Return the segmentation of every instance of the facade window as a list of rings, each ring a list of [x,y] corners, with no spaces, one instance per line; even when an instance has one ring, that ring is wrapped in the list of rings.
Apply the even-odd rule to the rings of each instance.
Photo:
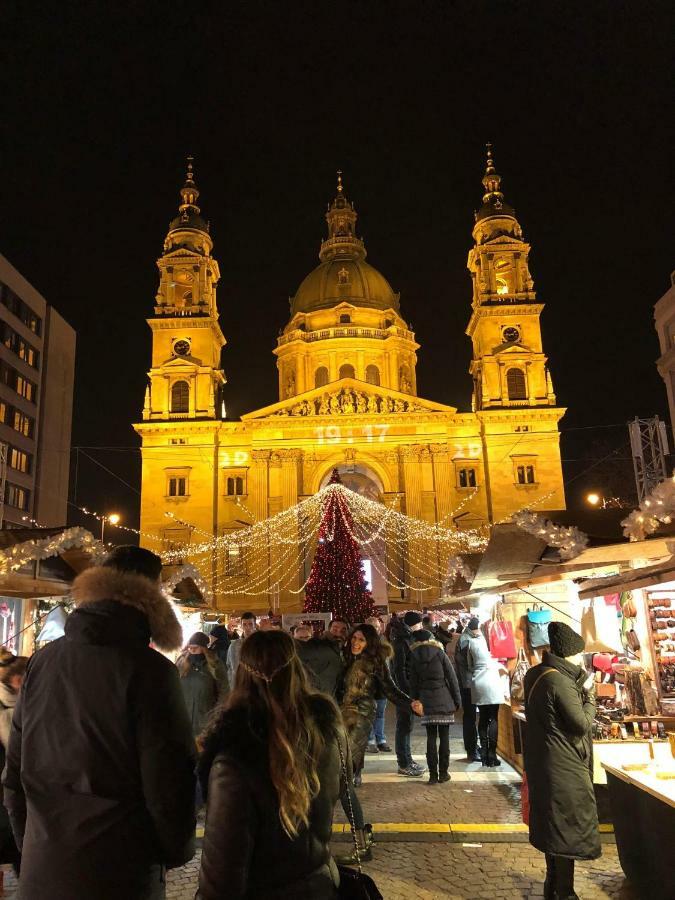
[[[348,314],[341,314],[339,320],[340,324],[350,324],[351,322],[351,316]]]
[[[322,387],[328,384],[328,367],[322,366],[317,368],[315,372],[315,388]]]
[[[185,445],[187,442],[186,438],[170,438],[169,440],[169,444],[172,445]]]
[[[524,372],[520,369],[512,368],[506,372],[508,400],[523,400],[527,399],[526,381]]]
[[[176,381],[171,388],[171,413],[189,413],[189,384],[185,381]]]
[[[15,389],[20,396],[31,402],[35,402],[36,390],[36,386],[27,379],[17,373],[16,374],[16,384]]]
[[[348,378],[355,378],[355,370],[353,365],[349,364],[345,364],[340,367],[339,374],[339,379]]]
[[[14,447],[10,447],[8,457],[8,465],[15,470],[25,473],[30,473],[32,460],[30,455]]]
[[[39,336],[41,333],[41,318],[20,298],[6,285],[0,282],[0,301],[3,305],[26,325],[33,333]]]
[[[11,421],[12,426],[16,431],[29,438],[33,437],[34,424],[34,420],[30,417],[18,409],[13,409],[12,422]],[[1,421],[5,421],[4,415]],[[3,412],[0,408],[0,414]]]
[[[457,482],[459,488],[475,488],[477,485],[477,470],[473,467],[463,467],[458,470],[458,477]]]
[[[366,369],[366,382],[370,384],[376,385],[380,386],[380,375],[379,368],[374,365],[369,365]]]
[[[21,359],[32,367],[37,368],[39,361],[39,352],[27,341],[11,328],[8,324],[3,323],[3,344]]]
[[[225,576],[234,577],[244,577],[247,573],[245,548],[235,545],[226,547],[224,552],[223,567]]]
[[[26,511],[29,507],[30,494],[28,490],[8,482],[6,485],[5,498],[6,504],[17,509]]]
[[[184,476],[170,476],[168,479],[168,486],[167,495],[170,497],[183,497],[187,496],[187,478]]]
[[[518,484],[523,485],[529,484],[531,485],[536,483],[536,475],[535,466],[531,464],[516,465],[516,480]]]
[[[245,494],[245,478],[242,476],[228,476],[226,482],[226,490],[227,496],[241,496]]]

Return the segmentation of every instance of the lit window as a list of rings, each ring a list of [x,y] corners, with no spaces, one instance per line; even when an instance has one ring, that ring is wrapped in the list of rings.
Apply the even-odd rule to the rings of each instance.
[[[14,447],[10,447],[8,461],[10,467],[18,471],[25,473],[29,473],[30,471],[31,458],[28,454]]]
[[[6,503],[8,505],[21,510],[27,510],[29,503],[29,492],[23,488],[17,486],[7,482],[6,489]]]
[[[246,566],[246,558],[245,549],[237,545],[227,546],[224,552],[224,575],[232,577],[241,577],[247,575]]]
[[[498,295],[506,295],[508,292],[508,285],[506,281],[501,278],[496,278],[497,292]]]

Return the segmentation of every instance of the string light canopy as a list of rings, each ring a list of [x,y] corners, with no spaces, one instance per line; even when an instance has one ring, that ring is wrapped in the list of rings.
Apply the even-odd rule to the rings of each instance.
[[[341,533],[347,533],[389,585],[401,590],[438,591],[450,568],[458,564],[449,562],[462,554],[482,551],[487,543],[487,529],[463,530],[417,519],[356,493],[334,481],[312,496],[270,518],[200,542],[180,545],[164,552],[162,558],[165,564],[173,565],[189,562],[202,572],[205,579],[212,582],[214,594],[261,595],[272,588],[300,594],[306,585],[297,588],[297,574],[302,571],[314,552],[324,512],[330,505],[336,509]],[[335,540],[335,522],[325,527],[324,541]]]

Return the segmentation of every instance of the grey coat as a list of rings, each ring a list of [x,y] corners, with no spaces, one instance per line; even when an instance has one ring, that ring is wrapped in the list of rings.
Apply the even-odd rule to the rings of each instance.
[[[467,654],[472,702],[477,706],[485,705],[500,704],[505,701],[505,696],[503,684],[499,671],[499,662],[492,657],[483,634],[473,639],[469,642]]]
[[[468,653],[469,644],[479,639],[477,638],[467,629],[460,634],[455,647],[454,656],[454,661],[459,683],[461,689],[470,689],[471,685],[471,673],[469,668]]]

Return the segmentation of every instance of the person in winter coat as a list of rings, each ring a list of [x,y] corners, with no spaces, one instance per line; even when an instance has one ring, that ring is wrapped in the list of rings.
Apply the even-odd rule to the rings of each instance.
[[[201,632],[197,632],[191,636],[185,649],[177,659],[176,664],[180,677],[182,690],[192,727],[193,734],[196,739],[205,729],[209,715],[218,702],[223,699],[229,689],[226,668],[213,650],[208,649],[208,636]]]
[[[28,658],[14,655],[3,648],[0,657],[0,772],[4,769],[13,715],[28,664]],[[16,845],[7,811],[4,805],[0,802],[0,864],[11,864],[17,876],[20,871],[21,856]],[[2,892],[3,874],[0,870],[0,895]]]
[[[251,612],[246,612],[242,615],[241,622],[242,636],[237,640],[232,640],[228,649],[227,660],[227,673],[229,684],[234,684],[236,672],[241,652],[243,639],[245,639],[257,630],[257,617]]]
[[[542,663],[528,671],[524,680],[527,732],[524,754],[530,801],[529,837],[531,845],[545,854],[547,871],[544,896],[550,900],[578,900],[574,887],[574,859],[593,860],[601,856],[597,810],[592,778],[592,725],[595,713],[592,679],[581,666],[585,641],[565,623],[553,622],[548,627],[550,651],[544,651]]]
[[[379,697],[376,701],[377,705],[375,721],[371,730],[367,747],[367,753],[387,752],[391,752],[391,748],[387,742],[385,732],[385,721],[387,701],[385,697]],[[384,628],[381,618],[374,616],[367,619],[366,623],[373,626],[379,635],[383,636]]]
[[[344,670],[344,666],[339,643],[335,639],[323,637],[311,637],[307,640],[302,640],[298,637],[296,647],[297,653],[307,672],[314,687],[319,691],[335,697]],[[296,631],[296,635],[300,627]]]
[[[210,640],[210,650],[216,654],[225,667],[227,664],[227,658],[230,642],[230,638],[226,625],[218,624],[211,629],[209,636]]]
[[[500,766],[501,762],[497,756],[499,706],[505,701],[504,685],[502,681],[502,675],[506,671],[497,660],[492,657],[486,641],[477,624],[478,619],[472,619],[469,625],[474,639],[468,644],[467,657],[471,681],[471,699],[473,704],[478,707],[479,714],[478,731],[482,753],[482,766],[491,768]],[[471,624],[476,624],[476,628],[471,628]]]
[[[261,631],[250,636],[243,644],[235,682],[222,713],[208,731],[199,768],[202,787],[207,796],[207,816],[196,900],[332,900],[337,897],[339,874],[330,852],[333,812],[343,782],[340,752],[350,765],[348,744],[338,709],[330,698],[312,690],[297,654],[297,642],[282,631]]]
[[[149,645],[170,652],[181,645],[181,627],[159,587],[161,559],[149,551],[132,546],[115,548],[100,565],[86,570],[75,579],[71,592],[77,608],[66,621],[65,636],[47,645],[31,658],[13,719],[4,778],[4,797],[23,862],[18,897],[23,900],[160,900],[165,897],[165,869],[186,864],[194,854],[195,819],[194,808],[194,743],[175,665]]]
[[[445,652],[442,644],[434,639],[430,631],[422,630],[415,633],[415,642],[411,645],[410,664],[410,689],[412,698],[421,702],[424,712],[421,720],[427,731],[427,763],[430,775],[429,784],[443,783],[450,780],[449,769],[450,754],[449,739],[449,726],[454,720],[454,712],[461,704],[461,697],[456,673]]]
[[[409,694],[409,667],[410,647],[414,640],[414,632],[422,629],[422,615],[410,610],[402,617],[391,618],[389,631],[393,655],[392,667],[394,680],[401,691]],[[413,760],[411,749],[411,736],[413,728],[413,717],[410,709],[397,705],[396,715],[395,748],[398,766],[398,774],[410,777],[421,777],[426,768],[419,765]]]
[[[466,761],[470,763],[482,761],[483,755],[482,748],[479,748],[477,724],[477,706],[472,702],[471,689],[471,673],[469,667],[469,645],[474,641],[478,640],[480,635],[478,618],[474,617],[469,620],[467,628],[460,633],[456,645],[453,659],[457,673],[462,701],[463,715],[462,719],[463,741],[466,752]]]

